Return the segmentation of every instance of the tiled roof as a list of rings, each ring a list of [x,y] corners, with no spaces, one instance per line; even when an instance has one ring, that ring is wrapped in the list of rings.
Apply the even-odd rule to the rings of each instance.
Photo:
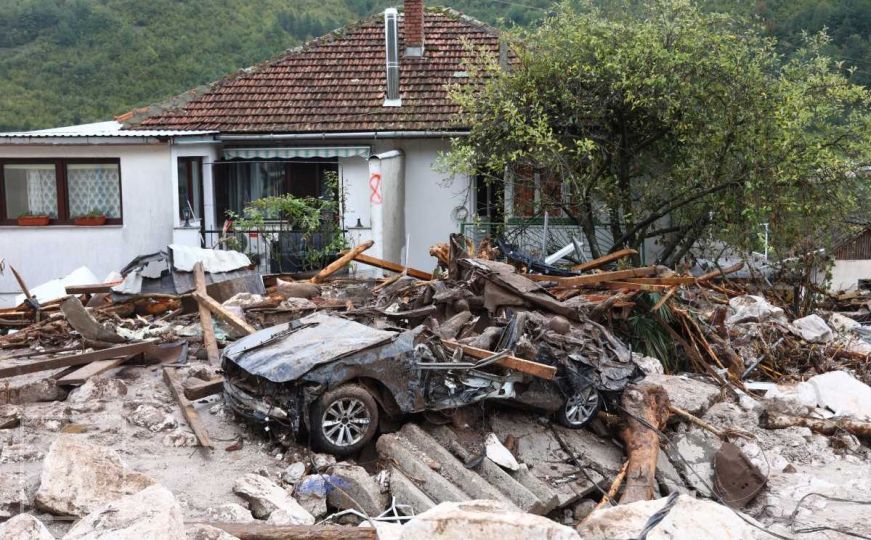
[[[385,49],[383,17],[375,16],[316,40],[275,60],[239,72],[213,84],[201,94],[188,99],[183,105],[148,116],[132,128],[195,130],[219,130],[225,133],[274,133],[442,130],[455,129],[457,107],[448,99],[447,84],[466,82],[463,60],[482,48],[498,55],[498,33],[493,29],[453,11],[428,9],[424,16],[425,52],[421,58],[400,56],[400,91],[402,102],[400,107],[384,107],[385,77]],[[399,16],[400,52],[406,51],[403,41],[403,18]]]

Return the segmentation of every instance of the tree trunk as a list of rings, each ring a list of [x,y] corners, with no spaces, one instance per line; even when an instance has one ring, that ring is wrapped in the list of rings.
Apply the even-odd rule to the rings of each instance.
[[[620,504],[654,499],[655,474],[659,450],[659,438],[658,431],[664,427],[669,416],[669,402],[667,394],[660,385],[643,384],[631,385],[625,389],[622,399],[623,413],[623,426],[620,430],[620,437],[625,442],[628,461],[625,490],[620,500]],[[646,425],[654,426],[655,430]]]

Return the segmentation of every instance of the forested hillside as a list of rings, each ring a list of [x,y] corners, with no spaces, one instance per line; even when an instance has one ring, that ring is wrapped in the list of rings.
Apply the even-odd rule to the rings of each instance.
[[[272,57],[295,45],[389,6],[402,4],[399,0],[0,0],[0,131],[48,127],[107,119],[135,107],[158,101],[216,79],[229,72]],[[782,39],[787,53],[800,44],[802,30],[816,31],[827,26],[833,38],[831,52],[857,68],[857,79],[871,82],[871,45],[867,42],[871,23],[871,0],[758,0],[713,0],[705,3],[712,9],[726,9],[759,19],[767,30]],[[552,0],[429,0],[427,5],[448,5],[484,21],[500,26],[533,24],[549,13]],[[624,0],[597,0],[600,5]]]

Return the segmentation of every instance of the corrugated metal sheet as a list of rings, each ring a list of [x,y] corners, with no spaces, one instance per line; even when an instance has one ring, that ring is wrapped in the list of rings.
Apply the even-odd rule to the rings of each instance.
[[[844,242],[834,249],[834,255],[837,260],[867,260],[871,259],[871,226],[854,237]]]
[[[123,124],[113,120],[109,121],[30,131],[0,133],[0,138],[36,138],[79,137],[160,137],[193,136],[213,134],[218,132],[211,130],[176,130],[160,129],[122,130]]]

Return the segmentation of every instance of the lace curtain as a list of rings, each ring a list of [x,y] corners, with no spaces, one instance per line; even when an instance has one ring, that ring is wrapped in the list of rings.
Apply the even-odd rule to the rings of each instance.
[[[120,178],[118,166],[114,164],[69,164],[67,171],[67,180],[69,196],[69,216],[74,217],[82,216],[95,211],[101,212],[110,218],[121,218]]]
[[[53,218],[57,218],[57,189],[55,171],[54,166],[48,167],[33,166],[26,169],[26,179],[28,212],[31,214],[48,215]]]

